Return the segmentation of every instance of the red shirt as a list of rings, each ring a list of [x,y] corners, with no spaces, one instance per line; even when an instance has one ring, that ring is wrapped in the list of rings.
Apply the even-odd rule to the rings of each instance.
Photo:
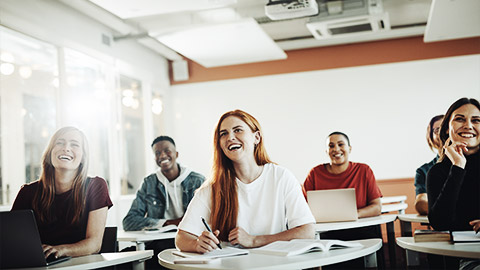
[[[347,170],[339,174],[333,174],[327,171],[326,166],[328,164],[322,164],[315,167],[311,170],[303,185],[303,191],[306,198],[306,191],[313,190],[339,189],[346,188],[355,188],[357,205],[357,209],[366,207],[370,201],[382,197],[381,191],[377,185],[373,172],[368,165],[360,163],[349,162]]]

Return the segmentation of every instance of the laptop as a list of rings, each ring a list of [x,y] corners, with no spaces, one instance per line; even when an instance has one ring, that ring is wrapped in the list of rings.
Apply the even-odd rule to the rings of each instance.
[[[32,210],[17,210],[19,211],[0,212],[0,269],[11,268],[39,267],[44,266],[49,266],[69,259],[72,257],[64,257],[56,258],[53,256],[49,256],[49,258],[45,258],[39,233],[36,223],[34,215]]]
[[[307,191],[307,196],[308,204],[317,223],[328,222],[357,221],[358,217],[356,202],[355,189],[353,188],[349,188],[347,189],[339,189],[323,190]]]

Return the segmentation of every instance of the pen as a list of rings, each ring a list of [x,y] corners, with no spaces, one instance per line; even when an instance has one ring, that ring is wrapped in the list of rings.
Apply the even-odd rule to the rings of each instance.
[[[211,229],[204,218],[202,217],[201,216],[202,221],[205,226],[207,230],[208,231],[213,233]],[[221,249],[222,249],[221,245],[219,244],[217,244],[218,248]]]

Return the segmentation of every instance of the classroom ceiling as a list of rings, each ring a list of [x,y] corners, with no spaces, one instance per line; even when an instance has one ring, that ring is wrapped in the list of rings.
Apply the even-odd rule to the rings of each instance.
[[[105,0],[59,0],[100,21],[114,29],[112,36],[115,43],[127,39],[134,39],[161,54],[170,60],[175,61],[188,58],[206,67],[212,67],[282,59],[286,58],[285,51],[292,50],[378,40],[424,35],[432,6],[432,0],[347,0],[339,1],[317,0],[319,13],[309,16],[277,20],[273,20],[266,15],[265,7],[268,0]],[[378,21],[372,23],[374,29],[376,23],[384,28],[377,31],[341,32],[335,35],[323,34],[326,22],[336,21],[337,25],[345,24],[349,18],[362,18],[362,14],[347,15],[351,12],[359,12],[362,7],[371,7],[372,2],[381,9],[373,10]],[[452,14],[462,17],[470,17],[453,10],[455,6],[462,5],[464,10],[471,10],[473,19],[467,23],[476,24],[480,7],[478,0],[452,0],[444,9],[436,14],[450,18]],[[437,34],[430,41],[453,38],[447,35]],[[480,35],[480,23],[473,27],[473,36]],[[372,8],[364,19],[372,21]],[[306,24],[311,24],[315,30],[309,30]],[[444,24],[444,20],[437,20]],[[321,36],[316,38],[315,33]]]

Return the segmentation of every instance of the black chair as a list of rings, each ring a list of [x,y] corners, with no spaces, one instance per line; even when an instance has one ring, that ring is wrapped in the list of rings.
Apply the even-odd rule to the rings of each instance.
[[[118,252],[117,231],[117,227],[105,227],[105,229],[102,241],[102,245],[100,250],[99,253],[107,253]],[[108,267],[100,268],[100,270],[117,270],[116,266],[112,266]]]
[[[102,245],[99,253],[118,252],[117,231],[117,227],[105,227],[104,235],[103,236]]]

